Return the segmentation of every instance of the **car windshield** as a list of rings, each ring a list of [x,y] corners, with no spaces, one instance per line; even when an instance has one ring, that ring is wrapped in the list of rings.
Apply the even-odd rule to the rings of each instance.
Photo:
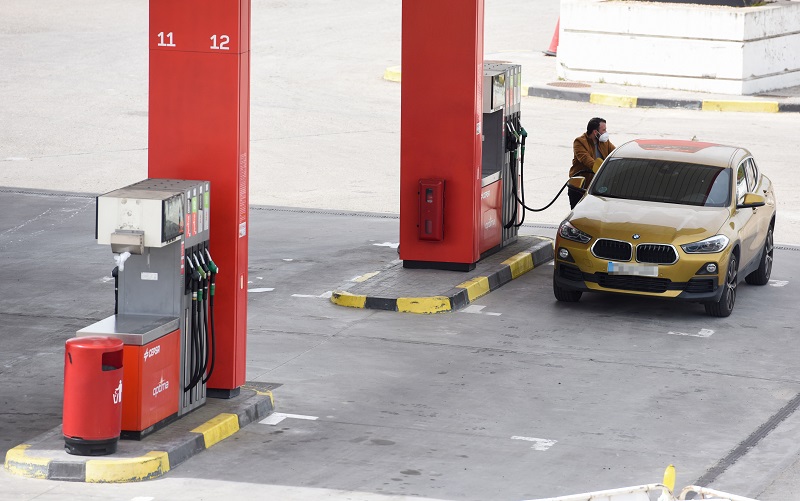
[[[730,169],[712,166],[654,159],[611,158],[599,172],[591,188],[591,194],[597,196],[697,206],[723,207],[728,205],[731,191],[730,182]]]

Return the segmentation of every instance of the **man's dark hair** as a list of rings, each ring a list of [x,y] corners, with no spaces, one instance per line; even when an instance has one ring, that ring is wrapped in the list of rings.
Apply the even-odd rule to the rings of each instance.
[[[595,117],[591,119],[590,120],[587,125],[587,133],[590,133],[596,130],[598,130],[601,123],[606,123],[606,120],[602,118],[596,117]]]

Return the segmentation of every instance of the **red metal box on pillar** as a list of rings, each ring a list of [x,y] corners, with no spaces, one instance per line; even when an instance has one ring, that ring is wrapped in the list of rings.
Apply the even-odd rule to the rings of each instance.
[[[400,210],[400,255],[405,267],[456,269],[472,269],[480,257],[479,243],[482,231],[481,192],[482,144],[483,0],[405,0],[402,7],[401,163]],[[443,240],[422,240],[417,225],[420,220],[420,180],[440,178],[444,181],[443,205]]]
[[[216,280],[216,360],[214,372],[208,382],[209,396],[227,396],[236,394],[245,377],[246,341],[248,240],[247,236],[249,160],[250,26],[250,0],[150,0],[149,46],[150,50],[148,158],[149,178],[208,179],[212,186],[212,231],[210,237],[210,249],[220,270]]]

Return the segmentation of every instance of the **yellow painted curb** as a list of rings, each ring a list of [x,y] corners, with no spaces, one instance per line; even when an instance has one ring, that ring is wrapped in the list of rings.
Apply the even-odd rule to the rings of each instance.
[[[529,252],[522,252],[502,262],[502,264],[509,266],[512,274],[512,278],[515,279],[534,268],[532,254]]]
[[[273,396],[271,390],[261,390],[256,387],[245,384],[241,387],[255,392],[257,395],[262,396],[269,396],[271,404],[273,404],[273,408],[274,407],[274,403]]]
[[[333,303],[341,306],[359,308],[365,308],[366,296],[362,295],[357,295],[351,294],[345,291],[336,291],[332,293],[331,300]]]
[[[437,313],[451,310],[450,298],[444,296],[433,296],[435,297],[413,298],[397,298],[397,311],[402,312],[424,314]]]
[[[221,441],[237,432],[239,429],[238,415],[227,413],[222,413],[196,428],[190,431],[203,434],[206,450]]]
[[[24,452],[32,446],[28,444],[22,444],[7,451],[4,465],[6,470],[12,474],[24,477],[46,479],[49,471],[49,465],[52,460],[48,458],[34,457],[29,457]]]
[[[388,81],[397,82],[401,82],[401,66],[393,66],[386,69],[384,73],[383,78]]]
[[[636,97],[608,94],[592,93],[590,96],[589,102],[595,104],[614,106],[626,108],[636,108],[638,98]]]
[[[467,290],[468,297],[470,302],[490,292],[490,289],[488,277],[475,277],[456,286],[458,288],[462,288]]]
[[[702,102],[702,110],[707,111],[749,112],[778,113],[780,105],[776,102],[760,101],[738,101],[708,100]]]
[[[170,469],[168,452],[152,451],[145,455],[136,458],[114,459],[90,460],[86,462],[85,482],[90,483],[115,483],[148,480],[159,477],[167,473]]]

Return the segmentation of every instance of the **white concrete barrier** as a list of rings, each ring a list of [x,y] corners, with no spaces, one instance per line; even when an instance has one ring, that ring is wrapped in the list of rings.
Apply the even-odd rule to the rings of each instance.
[[[610,83],[742,95],[800,85],[800,1],[782,1],[756,7],[734,7],[619,0],[561,0],[561,10],[557,68],[558,76],[567,80]]]

